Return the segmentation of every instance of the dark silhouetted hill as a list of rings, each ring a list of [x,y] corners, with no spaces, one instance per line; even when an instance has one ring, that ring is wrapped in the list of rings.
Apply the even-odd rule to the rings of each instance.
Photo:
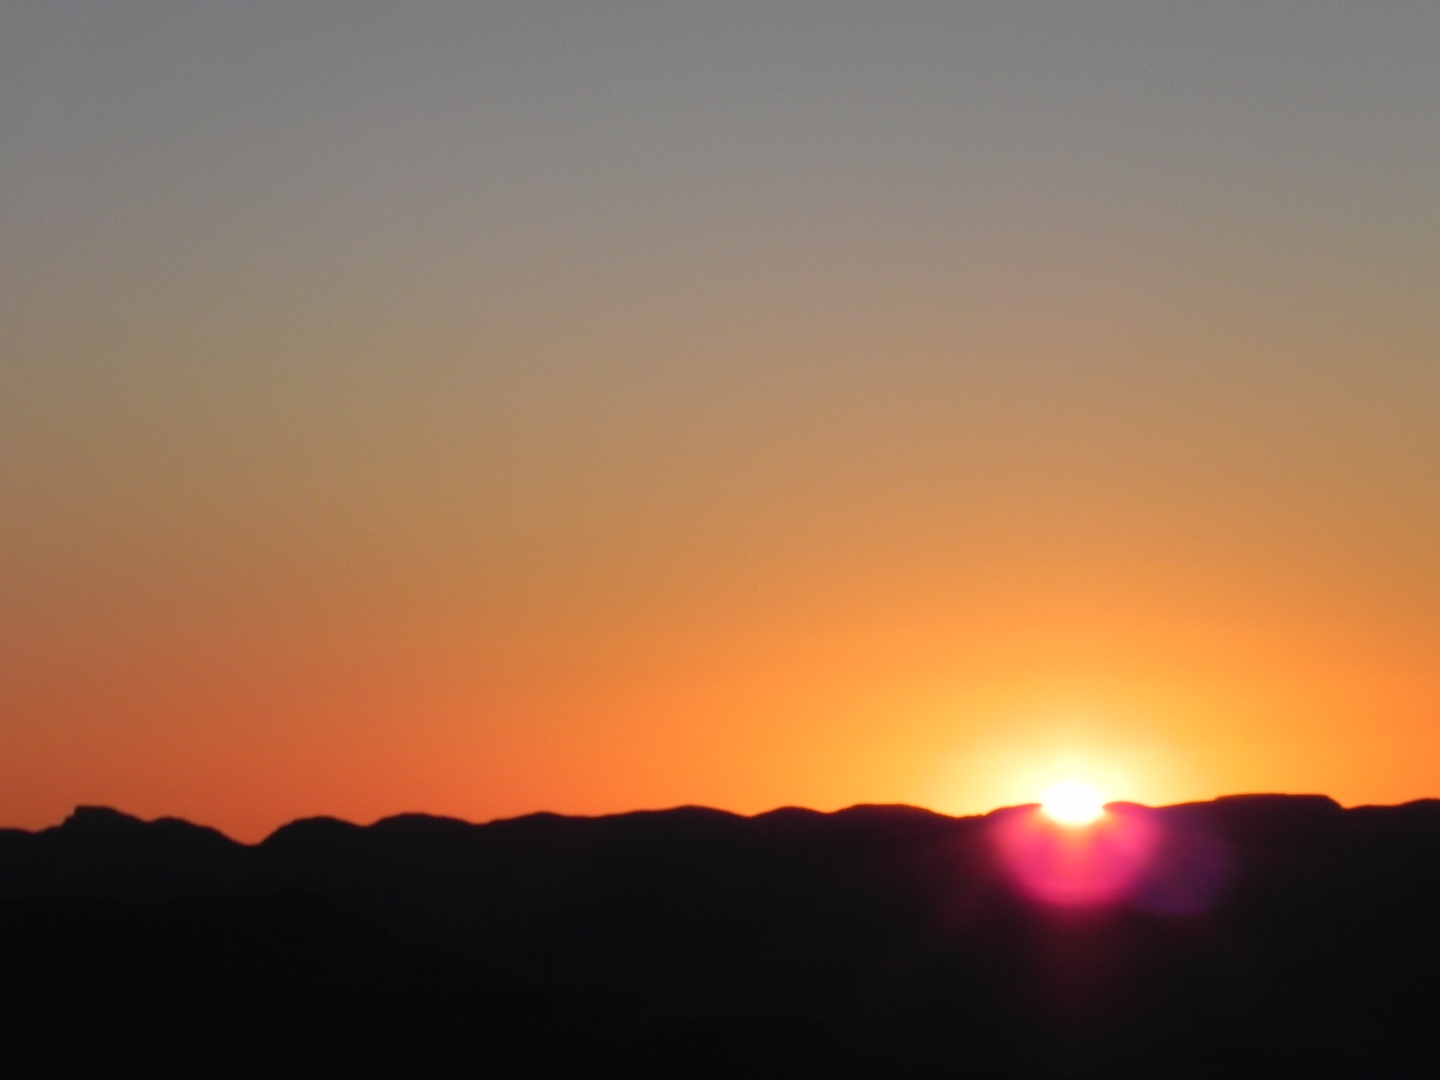
[[[409,957],[505,972],[529,985],[572,993],[618,1023],[610,1036],[550,1001],[547,1023],[578,1024],[573,1034],[523,1044],[579,1047],[587,1062],[657,1075],[760,1075],[830,1075],[847,1067],[844,1047],[890,1071],[959,1076],[1310,1077],[1440,1077],[1440,801],[1345,810],[1322,796],[1242,796],[1145,812],[1165,838],[1125,904],[1060,910],[1026,900],[1002,870],[991,839],[997,826],[1024,809],[959,820],[908,807],[858,807],[828,815],[792,808],[748,818],[695,807],[588,819],[541,815],[480,825],[410,814],[363,828],[324,818],[292,823],[254,847],[237,844],[212,831],[170,820],[147,823],[106,810],[82,809],[57,829],[0,832],[0,897],[66,897],[124,901],[142,922],[178,899],[266,905],[288,889],[319,897],[385,931]],[[481,992],[422,965],[376,981],[435,1002]],[[517,1075],[525,1060],[496,1052],[476,1075]],[[451,1075],[426,1063],[395,1075]],[[361,1055],[382,1074],[387,1050]],[[467,1046],[461,1027],[434,1039]],[[538,992],[513,983],[512,1006]],[[364,1025],[383,1043],[387,1018]],[[619,1025],[648,1032],[632,1043]],[[442,1060],[478,1062],[472,1050]],[[467,1015],[500,1015],[476,1003]],[[612,1037],[625,1049],[606,1058]]]
[[[584,1066],[613,1057],[624,1038],[617,1025],[560,991],[540,991],[457,960],[412,950],[319,899],[291,893],[273,897],[172,901],[141,907],[88,899],[13,900],[0,903],[0,957],[5,1035],[0,1044],[0,1070],[8,1077],[440,1077],[580,1075]]]
[[[165,901],[137,906],[108,900],[57,898],[0,901],[0,1077],[169,1079],[174,1078],[539,1078],[634,1077],[638,1080],[706,1080],[723,1077],[845,1077],[871,1075],[822,1027],[783,1018],[750,1018],[695,1024],[668,1024],[646,1033],[625,1028],[564,991],[540,990],[458,959],[403,946],[365,922],[316,897],[287,892],[276,896]]]

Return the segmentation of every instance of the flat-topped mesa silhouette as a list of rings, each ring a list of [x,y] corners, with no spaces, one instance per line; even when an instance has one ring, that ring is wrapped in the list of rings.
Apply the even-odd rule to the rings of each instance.
[[[1440,1076],[1440,833],[1440,801],[1345,810],[1324,796],[1260,795],[1163,808],[1113,807],[1115,821],[1141,821],[1148,832],[1144,866],[1103,902],[1044,902],[1019,886],[996,835],[1034,810],[1016,807],[981,817],[954,818],[911,807],[863,806],[828,814],[790,807],[750,818],[697,807],[589,818],[543,814],[480,825],[407,814],[362,827],[329,819],[298,820],[251,847],[178,820],[143,822],[106,809],[82,809],[60,826],[38,832],[0,831],[0,897],[71,896],[140,903],[304,891],[377,925],[407,947],[447,955],[578,996],[622,1024],[692,1034],[732,1017],[771,1017],[834,1032],[858,1054],[887,1068],[951,1075],[1240,1076]]]

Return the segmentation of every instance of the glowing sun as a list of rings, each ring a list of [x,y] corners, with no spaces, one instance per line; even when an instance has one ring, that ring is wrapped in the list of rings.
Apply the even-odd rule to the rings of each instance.
[[[1063,825],[1078,826],[1090,824],[1105,814],[1102,794],[1089,784],[1077,781],[1066,781],[1049,787],[1042,795],[1041,810],[1046,816]]]

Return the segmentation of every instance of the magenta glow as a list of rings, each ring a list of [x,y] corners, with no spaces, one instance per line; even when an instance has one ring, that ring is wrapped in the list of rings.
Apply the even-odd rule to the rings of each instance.
[[[992,841],[1009,878],[1024,895],[1036,901],[1054,906],[1077,907],[1111,904],[1129,899],[1143,882],[1162,840],[1162,826],[1142,808],[1123,805],[1108,805],[1102,815],[1091,823],[1075,825],[1058,822],[1034,808],[1000,816],[992,828]]]

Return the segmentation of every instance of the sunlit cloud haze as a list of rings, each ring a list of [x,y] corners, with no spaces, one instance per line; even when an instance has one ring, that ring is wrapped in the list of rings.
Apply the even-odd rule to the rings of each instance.
[[[46,825],[80,802],[191,817],[250,839],[297,815],[594,813],[695,802],[737,810],[902,801],[963,813],[1031,799],[1060,779],[1154,804],[1253,790],[1323,791],[1349,803],[1440,795],[1440,203],[1440,6],[1427,3],[755,2],[16,2],[0,17],[0,825]]]

